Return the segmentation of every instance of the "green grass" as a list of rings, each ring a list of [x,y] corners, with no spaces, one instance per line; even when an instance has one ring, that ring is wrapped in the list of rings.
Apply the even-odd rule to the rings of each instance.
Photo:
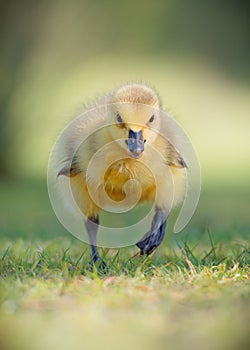
[[[101,254],[110,268],[107,274],[88,270],[89,247],[66,233],[56,220],[48,201],[45,183],[31,180],[18,183],[2,183],[0,203],[2,207],[0,217],[2,225],[0,239],[0,350],[87,349],[183,349],[243,350],[249,348],[249,320],[250,309],[249,266],[249,234],[250,220],[247,208],[249,192],[224,189],[208,189],[202,193],[200,204],[196,215],[183,233],[173,236],[170,231],[159,249],[150,257],[139,257],[136,247],[130,247],[118,250],[100,249]]]

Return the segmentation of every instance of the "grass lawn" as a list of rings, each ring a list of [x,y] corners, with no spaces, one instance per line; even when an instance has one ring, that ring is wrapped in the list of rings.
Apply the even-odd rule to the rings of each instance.
[[[0,186],[0,219],[1,223],[0,240],[0,350],[95,349],[161,349],[242,350],[250,348],[249,335],[250,314],[249,257],[249,240],[250,224],[249,205],[250,191],[245,189],[207,187],[202,194],[198,210],[187,228],[181,233],[175,236],[169,232],[164,242],[154,254],[147,258],[139,257],[135,246],[117,250],[103,249],[101,252],[110,268],[109,273],[105,275],[88,271],[89,247],[76,239],[66,232],[57,221],[49,204],[45,181],[25,180],[19,182],[2,182]],[[170,222],[168,231],[172,231]]]

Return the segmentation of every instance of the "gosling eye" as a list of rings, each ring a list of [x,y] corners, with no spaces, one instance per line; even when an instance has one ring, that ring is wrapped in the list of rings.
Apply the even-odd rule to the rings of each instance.
[[[123,124],[123,121],[119,113],[116,114],[116,119],[119,124]]]
[[[148,123],[151,123],[149,124],[153,123],[153,122],[155,118],[155,117],[156,116],[152,115],[149,120]]]

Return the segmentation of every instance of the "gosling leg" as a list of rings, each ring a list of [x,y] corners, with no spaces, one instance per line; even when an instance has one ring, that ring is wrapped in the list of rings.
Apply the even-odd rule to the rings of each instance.
[[[150,255],[161,243],[163,239],[165,234],[168,212],[157,207],[156,208],[155,214],[152,221],[152,222],[150,231],[144,235],[144,237],[136,244],[141,250],[140,254],[143,255],[143,254]]]

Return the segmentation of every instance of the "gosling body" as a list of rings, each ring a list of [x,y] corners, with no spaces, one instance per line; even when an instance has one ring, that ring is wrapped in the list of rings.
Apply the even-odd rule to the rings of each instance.
[[[151,226],[146,234],[137,244],[140,249],[141,254],[151,254],[159,245],[164,237],[167,219],[171,208],[177,205],[182,199],[185,193],[186,177],[186,164],[178,151],[165,135],[165,131],[168,127],[161,112],[161,103],[158,95],[153,89],[143,84],[131,83],[118,88],[98,101],[92,109],[97,109],[101,106],[108,106],[108,113],[104,113],[103,118],[97,118],[94,111],[90,122],[84,125],[84,119],[79,120],[78,124],[67,134],[60,146],[61,159],[73,159],[69,164],[66,160],[57,175],[70,176],[72,192],[79,207],[86,217],[85,224],[89,237],[92,250],[91,263],[100,262],[105,265],[101,260],[96,247],[96,238],[98,230],[100,209],[110,205],[129,207],[134,199],[133,196],[128,196],[126,184],[134,185],[129,180],[135,181],[135,186],[139,185],[141,193],[138,203],[151,202],[155,203],[155,214]],[[74,155],[70,154],[76,141],[80,144]],[[82,144],[79,140],[85,133],[89,135]],[[129,188],[132,194],[134,188]],[[173,140],[175,135],[171,135]]]

